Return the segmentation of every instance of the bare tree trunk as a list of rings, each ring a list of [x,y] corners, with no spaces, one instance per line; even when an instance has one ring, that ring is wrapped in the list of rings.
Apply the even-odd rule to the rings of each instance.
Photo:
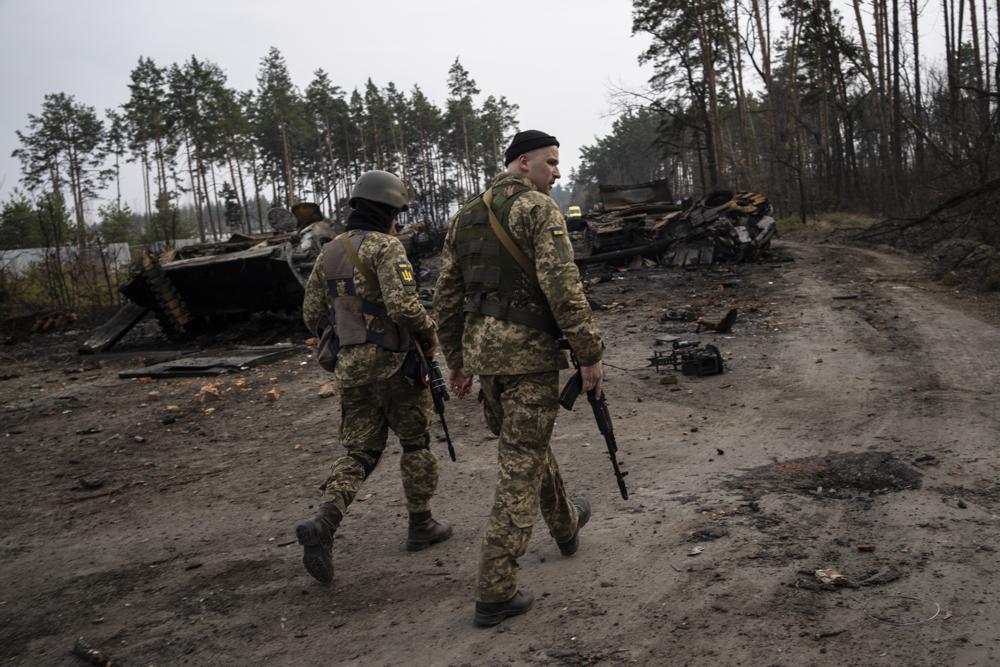
[[[879,144],[881,153],[876,161],[876,169],[881,172],[882,180],[882,185],[879,199],[884,201],[887,187],[885,161],[888,154],[887,130],[885,115],[884,98],[881,85],[881,67],[877,80],[873,66],[866,33],[860,10],[860,0],[853,0],[853,5],[862,47],[863,71],[868,81],[879,129]],[[878,41],[879,58],[882,60],[880,19],[876,11],[876,30]],[[881,0],[875,0],[877,4]]]
[[[221,231],[229,231],[222,229],[222,212],[224,207],[221,206],[218,197],[218,188],[215,175],[213,163],[209,160],[208,167],[212,182],[212,190],[211,192],[212,202],[211,206],[215,208],[216,217],[218,220],[218,226]]]
[[[194,199],[196,221],[200,240],[203,244],[206,240],[204,220],[201,205],[200,189],[196,172],[192,165],[189,137],[185,134],[185,147],[192,192]]]
[[[969,15],[973,49],[973,63],[976,85],[979,89],[984,89],[983,74],[983,63],[979,37],[978,20],[975,0],[969,0]]]
[[[296,203],[297,199],[294,193],[293,173],[292,169],[290,148],[287,136],[285,121],[279,124],[282,141],[283,151],[284,169],[287,189],[286,196],[286,202],[289,209]]]
[[[255,200],[258,217],[258,230],[260,233],[264,233],[264,219],[260,197],[260,184],[256,162],[256,158],[251,149],[250,159],[251,171],[255,196]]]
[[[767,6],[767,16],[761,16],[760,0],[752,0],[753,17],[760,48],[761,66],[765,86],[766,100],[766,125],[767,129],[766,140],[767,151],[770,155],[768,159],[768,180],[766,189],[775,189],[777,184],[776,163],[775,156],[777,140],[777,120],[774,106],[776,102],[771,66],[770,31],[769,6]]]
[[[913,46],[914,94],[914,109],[915,121],[919,126],[924,127],[921,83],[921,71],[918,21],[919,15],[918,0],[909,0],[909,5],[911,20],[911,37]],[[917,177],[918,182],[922,182],[925,166],[924,141],[922,136],[917,132],[914,149],[915,154]]]
[[[709,162],[713,167],[711,177],[711,189],[715,189],[718,185],[722,163],[722,152],[718,103],[718,87],[715,68],[714,25],[713,17],[709,14],[701,0],[696,0],[697,20],[703,81],[706,88],[708,111],[706,115],[706,148],[709,158]]]
[[[142,154],[143,182],[144,190],[144,199],[147,222],[151,219],[152,215],[151,206],[151,197],[149,177],[150,167],[146,149],[144,146]]]
[[[155,150],[154,157],[157,169],[157,175],[159,190],[157,200],[159,196],[167,193],[167,178],[165,162],[159,130],[158,127],[155,132]]]
[[[998,44],[997,49],[997,54],[995,60],[995,84],[994,89],[1000,92],[1000,1],[995,3],[996,15],[996,25],[995,40]]]
[[[241,218],[240,216],[240,232],[249,233],[249,229],[247,223],[244,204],[241,199],[239,191],[237,189],[236,193],[238,204],[240,207]],[[233,162],[234,162],[228,150],[227,150],[225,155],[228,168],[230,172],[230,177],[233,184],[233,189],[236,190],[237,181],[237,177]]]
[[[238,155],[235,150],[235,140],[230,137],[230,147],[233,152],[233,160],[235,163],[237,177],[238,181],[242,211],[242,221],[247,233],[250,234],[253,232],[250,220],[249,207],[249,203],[246,196],[246,192],[242,168]]]
[[[205,166],[199,146],[195,143],[195,165],[202,184],[204,194],[208,220],[212,234],[213,240],[217,241],[219,237],[219,227],[213,214],[208,185],[205,173]]]
[[[791,93],[793,115],[791,132],[794,138],[795,146],[795,167],[798,189],[799,216],[802,223],[806,222],[809,208],[805,180],[805,142],[803,124],[801,118],[801,103],[798,87],[798,64],[799,44],[801,36],[801,14],[800,5],[796,4],[793,14],[792,23],[792,37],[789,49],[789,89]]]
[[[120,166],[120,154],[116,152],[115,155],[115,174],[116,196],[116,211],[121,211],[121,203]]]
[[[901,89],[900,30],[898,0],[892,0],[892,16],[891,35],[892,53],[891,57],[892,77],[892,133],[891,137],[893,160],[893,201],[900,201],[902,192],[907,191],[903,181],[904,171],[902,110],[901,105]]]
[[[983,54],[985,59],[984,76],[984,85],[985,91],[989,94],[992,86],[990,62],[990,44],[989,17],[987,0],[983,0],[982,9],[983,37]],[[990,103],[987,102],[987,108]],[[1000,10],[1000,5],[997,9]]]

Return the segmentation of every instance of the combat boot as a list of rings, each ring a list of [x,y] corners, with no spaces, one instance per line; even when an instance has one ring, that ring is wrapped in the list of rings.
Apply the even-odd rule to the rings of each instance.
[[[526,613],[532,606],[535,597],[530,593],[520,589],[511,599],[505,602],[492,603],[476,602],[475,609],[475,624],[480,627],[489,627],[497,625],[506,618]]]
[[[573,555],[577,552],[579,545],[579,534],[581,529],[586,525],[590,518],[591,514],[591,509],[589,501],[586,498],[580,497],[572,499],[572,504],[576,507],[578,516],[578,522],[576,530],[570,540],[561,543],[557,543],[562,555],[568,557]]]
[[[332,502],[325,502],[320,505],[318,514],[311,519],[299,523],[296,529],[297,540],[304,547],[303,558],[303,563],[309,574],[322,583],[327,584],[331,583],[333,579],[332,546],[335,533],[342,519],[342,514],[338,507]]]
[[[452,536],[453,530],[447,522],[435,520],[429,512],[410,513],[407,542],[406,547],[408,551],[417,551],[422,550],[434,544],[448,540]]]

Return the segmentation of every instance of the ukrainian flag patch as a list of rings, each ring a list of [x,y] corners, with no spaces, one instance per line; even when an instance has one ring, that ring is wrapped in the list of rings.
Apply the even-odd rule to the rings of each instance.
[[[564,235],[564,227],[557,225],[549,227],[549,230],[553,236],[559,236]]]
[[[408,261],[402,260],[397,263],[397,267],[402,283],[408,285],[415,284],[415,279],[412,266]]]

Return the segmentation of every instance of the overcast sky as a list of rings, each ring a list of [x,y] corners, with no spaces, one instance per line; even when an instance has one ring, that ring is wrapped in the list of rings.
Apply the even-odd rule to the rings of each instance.
[[[14,131],[25,128],[28,113],[38,114],[44,94],[64,92],[102,112],[127,101],[129,74],[140,56],[150,57],[161,67],[195,56],[218,63],[227,73],[230,85],[241,90],[255,88],[258,64],[271,45],[282,51],[295,84],[303,90],[317,68],[326,69],[334,83],[349,91],[369,77],[381,88],[391,81],[407,92],[417,83],[438,106],[445,104],[447,71],[457,56],[485,95],[503,95],[520,106],[520,128],[539,128],[559,137],[565,174],[578,163],[578,149],[609,131],[612,120],[609,92],[612,87],[641,88],[650,76],[649,68],[638,66],[637,57],[649,40],[643,36],[632,38],[630,0],[550,0],[510,4],[449,0],[325,0],[190,0],[118,2],[111,0],[0,0],[0,198],[5,199],[20,179],[20,164],[9,155],[18,145]],[[140,210],[141,182],[136,169],[122,185],[132,210]]]

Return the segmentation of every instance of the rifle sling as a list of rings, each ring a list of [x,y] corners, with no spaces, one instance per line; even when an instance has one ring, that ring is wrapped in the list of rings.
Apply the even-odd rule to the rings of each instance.
[[[362,263],[360,259],[348,237],[347,232],[337,237],[344,249],[347,256],[356,269],[365,279],[372,291],[378,288],[379,284],[376,276],[366,267]]]
[[[534,264],[517,245],[500,223],[495,214],[492,208],[492,188],[488,188],[483,194],[483,201],[486,206],[488,214],[489,222],[493,231],[501,243],[534,283],[537,285],[538,281]]]

